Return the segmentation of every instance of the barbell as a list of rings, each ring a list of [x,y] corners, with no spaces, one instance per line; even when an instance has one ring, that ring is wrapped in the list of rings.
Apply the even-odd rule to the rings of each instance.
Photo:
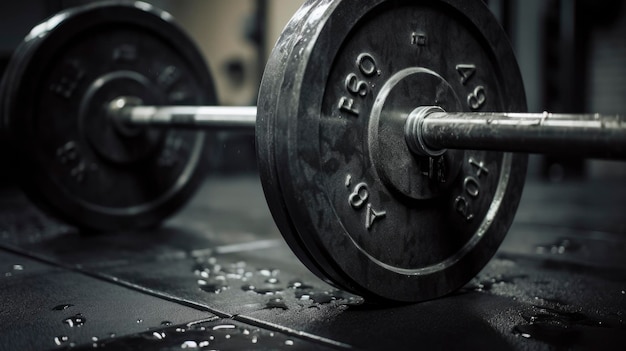
[[[420,301],[445,295],[469,281],[493,256],[512,222],[523,188],[528,156],[519,152],[550,153],[621,159],[626,157],[626,130],[623,116],[527,113],[523,85],[515,57],[503,31],[483,3],[457,0],[308,0],[287,24],[270,57],[261,84],[257,107],[218,107],[210,72],[195,45],[167,13],[142,2],[108,2],[85,5],[59,13],[34,28],[14,53],[0,88],[4,148],[10,149],[26,193],[42,208],[78,226],[102,231],[121,230],[154,226],[183,205],[203,179],[206,147],[204,130],[255,130],[257,159],[265,195],[275,221],[290,247],[307,267],[325,281],[371,300]]]

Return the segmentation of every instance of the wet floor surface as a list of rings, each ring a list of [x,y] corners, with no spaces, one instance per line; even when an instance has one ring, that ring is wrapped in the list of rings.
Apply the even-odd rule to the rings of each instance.
[[[5,190],[0,199],[0,350],[88,348],[102,348],[115,350],[174,349],[238,350],[243,349],[533,349],[623,349],[626,341],[626,184],[601,182],[570,183],[551,186],[536,182],[528,182],[516,219],[499,252],[475,279],[453,295],[413,305],[371,306],[358,297],[339,290],[314,277],[289,250],[272,221],[258,180],[254,176],[209,180],[189,206],[158,229],[101,236],[78,234],[75,229],[40,214],[17,191]]]

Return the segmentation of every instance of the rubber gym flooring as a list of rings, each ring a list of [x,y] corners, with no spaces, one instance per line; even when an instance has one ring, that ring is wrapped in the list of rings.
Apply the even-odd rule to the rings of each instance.
[[[626,341],[626,183],[615,181],[570,182],[553,185],[529,180],[515,221],[501,249],[477,277],[453,295],[417,304],[383,306],[364,303],[362,299],[331,287],[308,272],[287,247],[273,223],[256,175],[209,179],[187,207],[157,229],[101,235],[85,235],[40,213],[15,189],[3,189],[0,198],[0,350],[92,349],[132,350],[349,349],[513,349],[528,350],[561,349],[623,349]]]

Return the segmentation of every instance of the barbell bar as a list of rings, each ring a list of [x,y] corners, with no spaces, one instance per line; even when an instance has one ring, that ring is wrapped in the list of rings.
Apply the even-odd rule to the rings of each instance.
[[[583,114],[522,113],[494,112],[485,113],[471,112],[447,112],[436,106],[421,106],[412,111],[406,118],[405,136],[408,146],[417,156],[440,157],[448,148],[568,155],[582,158],[589,157],[619,159],[626,159],[626,124],[622,115]],[[222,130],[245,130],[252,131],[256,125],[256,107],[198,106],[138,106],[131,103],[140,104],[135,97],[118,97],[109,104],[107,113],[117,124],[140,127]]]

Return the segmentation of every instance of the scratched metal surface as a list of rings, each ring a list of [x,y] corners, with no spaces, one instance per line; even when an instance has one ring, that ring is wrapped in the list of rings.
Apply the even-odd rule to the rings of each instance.
[[[499,252],[478,276],[458,293],[436,300],[410,305],[370,306],[357,297],[335,289],[310,274],[285,245],[271,219],[257,177],[210,178],[191,204],[160,228],[136,233],[115,233],[105,236],[85,235],[38,212],[14,189],[3,190],[0,199],[0,350],[30,349],[107,348],[116,350],[201,348],[210,349],[319,349],[330,348],[384,349],[452,349],[505,348],[539,350],[557,348],[587,349],[591,348],[618,349],[626,343],[626,254],[626,185],[618,180],[550,185],[537,182],[528,182],[515,222]]]

